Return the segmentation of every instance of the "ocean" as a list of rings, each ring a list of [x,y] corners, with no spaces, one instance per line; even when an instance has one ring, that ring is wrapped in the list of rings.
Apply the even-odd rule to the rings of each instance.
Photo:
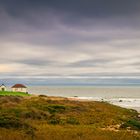
[[[140,111],[140,86],[101,86],[30,86],[28,89],[29,93],[36,94],[41,94],[51,96],[57,96],[73,98],[87,100],[102,101],[106,101],[112,104],[127,108],[135,109],[139,111]]]

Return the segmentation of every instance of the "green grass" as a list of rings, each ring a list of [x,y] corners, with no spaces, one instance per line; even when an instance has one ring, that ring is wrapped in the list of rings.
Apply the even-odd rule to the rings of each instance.
[[[29,94],[21,92],[17,92],[7,91],[0,91],[0,96],[31,96]]]
[[[39,97],[35,97],[31,96],[30,98],[25,98],[22,96],[0,96],[0,140],[17,140],[15,139],[24,140],[47,140],[84,140],[140,140],[140,119],[137,117],[138,113],[134,110],[127,109],[116,106],[103,102],[89,102],[71,101],[66,99],[60,100],[53,98],[53,100],[49,97],[43,96]],[[113,131],[107,128],[114,128]]]

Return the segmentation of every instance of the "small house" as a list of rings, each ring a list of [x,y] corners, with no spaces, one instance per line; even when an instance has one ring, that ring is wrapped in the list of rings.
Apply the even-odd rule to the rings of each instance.
[[[22,92],[27,93],[27,87],[25,85],[21,84],[14,84],[16,85],[12,86],[12,91],[15,92]]]
[[[0,91],[6,91],[6,87],[3,83],[0,87]]]

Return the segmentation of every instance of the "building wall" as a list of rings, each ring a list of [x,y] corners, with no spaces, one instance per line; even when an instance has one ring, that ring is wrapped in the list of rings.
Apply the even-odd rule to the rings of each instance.
[[[5,86],[0,86],[0,91],[4,91],[2,90],[6,91],[7,90]]]
[[[26,94],[27,90],[26,88],[12,88],[12,91],[15,92],[25,92]]]

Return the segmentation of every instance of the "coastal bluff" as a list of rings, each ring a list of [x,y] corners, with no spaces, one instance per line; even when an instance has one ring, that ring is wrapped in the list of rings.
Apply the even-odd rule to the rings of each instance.
[[[112,105],[106,102],[88,101],[84,101],[72,100],[67,98],[59,97],[53,97],[42,95],[36,96],[33,95],[29,96],[0,96],[0,140],[6,139],[7,140],[13,140],[18,139],[23,140],[33,140],[31,139],[38,140],[38,139],[45,140],[72,140],[70,139],[77,140],[109,140],[117,140],[121,137],[128,140],[136,140],[140,139],[140,120],[138,117],[138,112],[134,110],[122,108],[114,105]]]

